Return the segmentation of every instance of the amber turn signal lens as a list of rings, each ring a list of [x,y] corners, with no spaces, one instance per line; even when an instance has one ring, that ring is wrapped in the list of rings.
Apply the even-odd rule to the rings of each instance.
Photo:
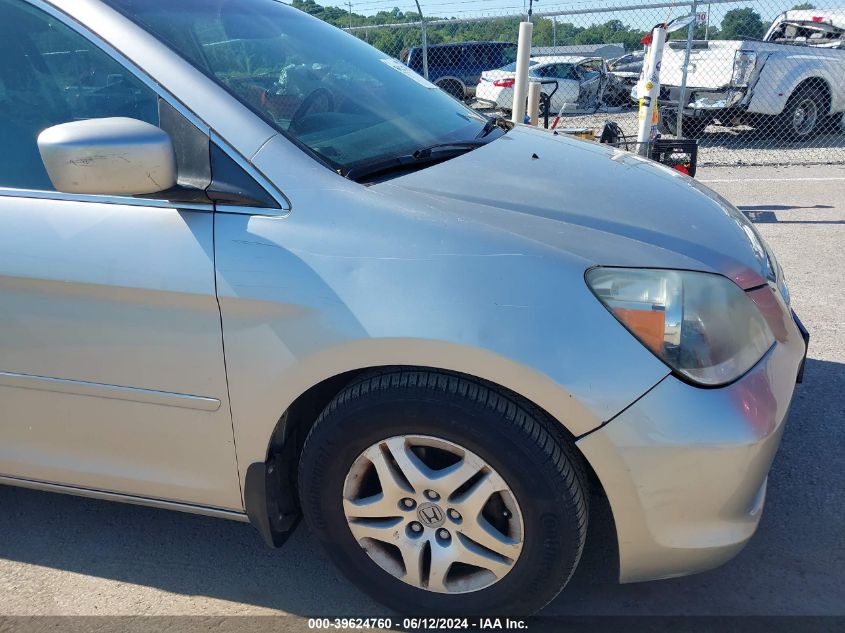
[[[614,307],[613,312],[625,325],[633,333],[648,347],[656,353],[661,354],[663,350],[665,326],[665,312],[661,310],[642,310]]]

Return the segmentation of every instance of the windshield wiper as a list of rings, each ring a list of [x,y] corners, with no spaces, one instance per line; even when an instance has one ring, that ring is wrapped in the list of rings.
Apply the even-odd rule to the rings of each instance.
[[[488,141],[471,140],[469,141],[447,142],[435,144],[418,149],[411,155],[417,159],[422,159],[430,157],[434,152],[441,153],[446,152],[451,154],[450,150],[461,153],[463,153],[487,144]]]
[[[370,177],[384,175],[399,170],[411,169],[445,161],[468,152],[486,144],[490,141],[475,140],[440,143],[420,148],[409,154],[384,157],[380,157],[353,166],[347,169],[343,175],[348,179],[360,182]]]

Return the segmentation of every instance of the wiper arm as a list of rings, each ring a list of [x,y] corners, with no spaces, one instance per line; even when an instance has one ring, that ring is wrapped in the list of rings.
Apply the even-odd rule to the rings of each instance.
[[[512,122],[505,118],[499,115],[495,115],[488,118],[488,120],[476,138],[483,138],[489,134],[498,127],[508,132],[513,126]]]
[[[463,153],[487,144],[488,141],[474,140],[464,141],[440,143],[417,149],[411,156],[416,159],[427,158],[431,156],[434,152],[442,153],[444,152],[453,153],[454,152]],[[448,151],[453,149],[453,152]]]
[[[440,162],[468,152],[487,143],[489,141],[473,140],[441,143],[421,148],[410,154],[377,158],[348,168],[343,175],[349,180],[361,181],[371,176],[386,174],[393,171],[408,169]]]

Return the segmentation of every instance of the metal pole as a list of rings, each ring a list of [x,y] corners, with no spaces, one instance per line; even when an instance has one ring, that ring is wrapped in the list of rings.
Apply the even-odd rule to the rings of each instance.
[[[666,30],[663,25],[658,25],[653,29],[651,41],[645,60],[641,83],[637,86],[640,97],[637,143],[638,153],[644,156],[649,156],[651,143],[657,135],[657,116],[656,103],[659,92],[659,63],[662,58],[666,35]]]
[[[697,21],[697,11],[696,0],[692,1],[692,12],[696,17],[690,24],[688,28],[684,62],[682,70],[682,76],[680,85],[676,124],[676,138],[683,138],[683,111],[686,104],[686,89],[688,70],[694,31]]]
[[[710,5],[708,2],[707,7],[707,14],[705,28],[705,40],[709,40],[709,32],[710,10]]]
[[[539,114],[540,96],[541,84],[536,81],[532,81],[529,83],[528,94],[528,115],[531,125],[536,127],[539,123]]]
[[[349,12],[349,28],[351,29],[353,25],[352,20],[352,4],[351,0],[346,4],[348,4]]]
[[[556,32],[556,25],[557,17],[555,16],[552,18],[553,22],[553,47],[557,47]]]
[[[429,77],[428,60],[427,25],[420,6],[419,0],[415,0],[420,18],[421,32],[421,38],[423,61],[423,76],[427,81]]]
[[[521,22],[519,28],[518,48],[517,52],[516,71],[512,109],[512,122],[516,124],[524,123],[526,108],[526,102],[528,83],[528,74],[532,40],[533,26],[532,22]]]

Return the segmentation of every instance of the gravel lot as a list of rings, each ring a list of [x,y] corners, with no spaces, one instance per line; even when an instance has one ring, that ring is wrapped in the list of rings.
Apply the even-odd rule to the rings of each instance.
[[[781,166],[792,165],[845,163],[845,130],[824,134],[800,143],[793,143],[754,129],[742,126],[734,128],[727,128],[711,124],[699,140],[699,165],[721,166],[726,165],[764,165]],[[612,112],[588,116],[567,117],[562,119],[560,125],[567,127],[589,127],[600,130],[607,119],[616,121],[626,134],[630,134],[636,139],[638,121],[636,109],[616,113]]]
[[[799,143],[795,143],[745,126],[730,128],[710,125],[699,140],[699,165],[718,166],[776,166],[826,164],[845,164],[845,127]],[[625,134],[636,140],[638,124],[638,114],[635,108],[613,108],[607,111],[589,115],[567,115],[562,117],[558,127],[565,128],[589,128],[600,132],[606,120],[612,120],[619,124]]]
[[[614,579],[615,553],[604,510],[598,508],[581,565],[567,590],[547,608],[544,615],[845,615],[845,492],[841,483],[845,467],[845,352],[845,266],[842,255],[845,244],[845,167],[822,167],[702,169],[698,178],[721,192],[751,216],[776,251],[790,282],[794,306],[812,334],[805,384],[798,389],[781,449],[770,478],[767,505],[759,531],[744,552],[720,569],[687,578],[618,586]],[[0,615],[233,615],[290,614],[275,630],[304,627],[303,618],[319,615],[385,615],[385,611],[347,584],[324,558],[303,526],[281,550],[267,550],[251,526],[215,519],[0,486]],[[56,631],[69,623],[57,620]]]

